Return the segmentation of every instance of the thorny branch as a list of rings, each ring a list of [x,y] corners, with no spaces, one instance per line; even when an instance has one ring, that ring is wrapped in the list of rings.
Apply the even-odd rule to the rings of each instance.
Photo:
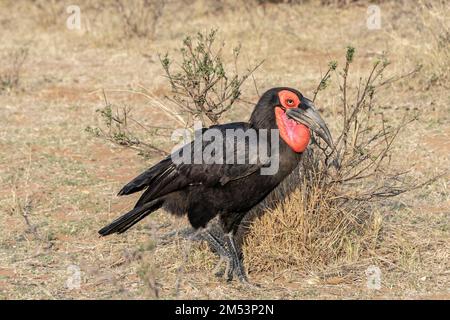
[[[131,90],[109,90],[107,91],[135,94],[145,98],[149,106],[163,112],[166,117],[173,123],[192,130],[193,121],[200,120],[204,126],[220,123],[222,117],[241,97],[241,86],[263,62],[262,61],[246,71],[241,75],[238,69],[238,62],[241,50],[240,46],[233,49],[233,58],[234,74],[227,73],[223,59],[222,52],[224,44],[216,46],[217,30],[212,30],[208,33],[198,33],[194,38],[186,37],[180,50],[181,56],[181,63],[174,63],[167,54],[159,57],[161,64],[170,85],[170,95],[161,100],[141,85]],[[102,121],[102,125],[98,127],[88,126],[85,131],[118,145],[138,151],[140,155],[147,156],[154,153],[167,156],[168,151],[158,145],[157,138],[161,136],[168,136],[171,128],[151,126],[135,119],[131,115],[131,109],[127,106],[114,106],[108,101],[105,90],[102,90],[104,106],[97,111]],[[173,64],[177,64],[178,70],[174,71]],[[130,125],[131,121],[134,127]]]
[[[335,143],[334,149],[325,153],[325,159],[321,161],[312,161],[312,159],[306,159],[306,169],[322,173],[320,177],[324,188],[332,188],[341,192],[335,196],[341,201],[355,205],[354,201],[370,201],[395,196],[419,188],[436,180],[436,177],[421,183],[410,183],[408,172],[396,172],[389,163],[394,151],[394,146],[400,132],[408,125],[417,119],[416,115],[405,115],[398,124],[394,124],[387,120],[379,110],[375,97],[380,88],[399,80],[412,76],[419,71],[420,67],[414,69],[404,75],[396,76],[383,80],[383,74],[390,63],[384,54],[374,63],[366,79],[360,78],[357,87],[353,90],[349,85],[348,81],[350,66],[353,61],[355,50],[348,46],[345,64],[342,72],[336,73],[340,80],[339,87],[341,98],[342,116],[341,131]],[[330,62],[328,70],[322,78],[314,94],[314,100],[320,90],[325,89],[329,80],[331,71],[336,70],[337,62]],[[322,151],[327,151],[327,148],[321,145],[320,141],[314,140],[316,147]],[[311,151],[308,157],[320,158],[322,153]],[[350,101],[351,92],[355,92],[353,102]],[[334,158],[334,162],[329,162],[328,158]],[[329,167],[334,164],[334,171]]]
[[[233,53],[235,72],[232,76],[226,72],[222,57],[223,42],[218,48],[215,48],[216,34],[217,30],[213,30],[206,34],[198,33],[194,40],[190,37],[186,37],[183,42],[183,46],[180,50],[182,57],[178,72],[171,69],[172,63],[167,54],[160,58],[161,63],[171,86],[171,96],[167,98],[178,106],[181,112],[186,115],[191,119],[199,119],[204,125],[213,124],[218,124],[221,116],[231,108],[241,95],[240,87],[255,71],[263,62],[262,61],[252,68],[250,68],[243,74],[239,76],[238,65],[241,47],[234,48]]]

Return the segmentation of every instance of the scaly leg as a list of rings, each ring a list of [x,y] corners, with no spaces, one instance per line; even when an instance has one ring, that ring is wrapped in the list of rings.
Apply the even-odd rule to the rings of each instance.
[[[225,244],[222,239],[213,234],[208,230],[204,230],[202,234],[202,238],[209,244],[213,252],[219,255],[219,260],[214,270],[215,276],[219,277],[223,276],[224,272],[221,272],[220,269],[221,266],[224,261],[227,261],[227,266],[225,272],[227,274],[229,273],[231,261],[231,257],[229,251],[225,248]]]
[[[232,232],[225,234],[225,239],[228,247],[231,258],[231,263],[232,267],[231,274],[231,279],[234,272],[235,273],[240,281],[244,283],[248,283],[248,279],[244,268],[242,262],[241,254],[239,250],[237,248],[234,238],[233,232]],[[230,270],[228,276],[230,279]]]

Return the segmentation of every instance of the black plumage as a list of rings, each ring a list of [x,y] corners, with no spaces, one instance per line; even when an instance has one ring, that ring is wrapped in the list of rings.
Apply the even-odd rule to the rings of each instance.
[[[301,93],[296,90],[288,88],[275,88],[266,92],[258,102],[248,122],[239,122],[209,127],[223,133],[224,138],[222,163],[209,163],[207,158],[200,164],[175,163],[170,155],[141,174],[126,185],[120,190],[119,195],[126,195],[145,190],[136,204],[133,210],[120,217],[99,231],[102,236],[124,232],[148,215],[161,207],[172,214],[181,215],[187,214],[190,223],[196,229],[206,227],[209,221],[218,215],[224,232],[229,235],[228,251],[218,238],[213,238],[223,247],[216,251],[221,251],[232,259],[240,258],[234,247],[233,236],[242,219],[247,212],[260,202],[288,175],[295,169],[301,158],[301,153],[294,151],[283,139],[279,139],[278,157],[279,163],[279,170],[274,175],[262,175],[260,169],[266,166],[270,166],[270,160],[258,157],[250,161],[249,157],[256,156],[249,151],[250,146],[248,140],[243,143],[234,139],[230,140],[226,130],[242,130],[245,134],[246,130],[278,129],[274,109],[283,105],[278,94],[281,90],[286,90],[298,96],[299,100],[304,101]],[[180,156],[188,152],[195,153],[194,140],[177,151]],[[230,155],[232,151],[235,160],[245,154],[245,163],[241,164],[231,163],[227,165],[226,160]],[[237,271],[240,279],[245,280],[243,270],[238,261],[233,261],[231,268],[241,268]],[[267,151],[270,156],[275,156],[271,147],[271,134],[279,134],[268,131]],[[201,145],[203,151],[211,143],[205,140]],[[308,109],[309,105],[300,103],[299,108]],[[232,144],[235,148],[226,148],[227,143]]]

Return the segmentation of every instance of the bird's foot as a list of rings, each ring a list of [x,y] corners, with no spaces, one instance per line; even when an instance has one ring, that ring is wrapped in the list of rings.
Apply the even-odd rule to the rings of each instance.
[[[216,266],[213,270],[214,275],[218,278],[222,279],[223,277],[229,284],[233,279],[237,278],[240,282],[243,285],[250,288],[260,288],[260,286],[256,284],[249,282],[248,278],[244,269],[242,260],[236,260],[228,255],[226,256],[221,256]],[[225,268],[223,268],[223,263],[226,262]]]
[[[254,285],[249,282],[243,263],[241,251],[237,249],[234,239],[233,235],[234,234],[230,233],[226,235],[225,234],[225,238],[228,249],[229,264],[228,265],[229,267],[227,271],[227,281],[231,281],[235,275],[241,283],[246,286],[253,287],[257,287],[257,285]]]
[[[227,271],[227,281],[232,281],[234,277],[235,275],[239,281],[244,284],[249,284],[248,278],[246,274],[245,270],[243,266],[242,260],[231,257],[229,263],[229,267]]]
[[[219,260],[213,270],[213,274],[218,278],[222,278],[223,277],[225,273],[225,269],[223,267],[222,269],[223,262],[227,261],[228,257],[224,256],[220,256]]]
[[[212,272],[219,278],[226,277],[227,282],[231,282],[235,276],[242,283],[249,286],[254,286],[248,280],[240,254],[237,249],[232,234],[227,234],[225,236],[213,233],[209,230],[205,230],[201,235],[202,239],[206,241],[214,252],[219,255],[219,260]],[[223,262],[226,262],[226,267],[222,269]]]
[[[222,268],[218,270],[213,272],[215,277],[219,278],[220,279],[221,277],[222,279],[225,274],[225,269]]]
[[[233,258],[229,256],[227,251],[227,255],[221,256],[214,269],[213,270],[214,275],[219,278],[224,278],[228,281],[226,282],[231,282],[235,276],[242,282],[243,282],[247,281],[247,277],[242,271],[238,271],[242,268],[236,267],[237,263],[233,260]],[[221,267],[225,261],[225,268]]]

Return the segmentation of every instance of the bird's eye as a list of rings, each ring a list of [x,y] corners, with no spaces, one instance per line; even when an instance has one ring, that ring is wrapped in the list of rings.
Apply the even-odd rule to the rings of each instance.
[[[286,101],[289,106],[292,106],[294,103],[293,99],[287,99]]]

